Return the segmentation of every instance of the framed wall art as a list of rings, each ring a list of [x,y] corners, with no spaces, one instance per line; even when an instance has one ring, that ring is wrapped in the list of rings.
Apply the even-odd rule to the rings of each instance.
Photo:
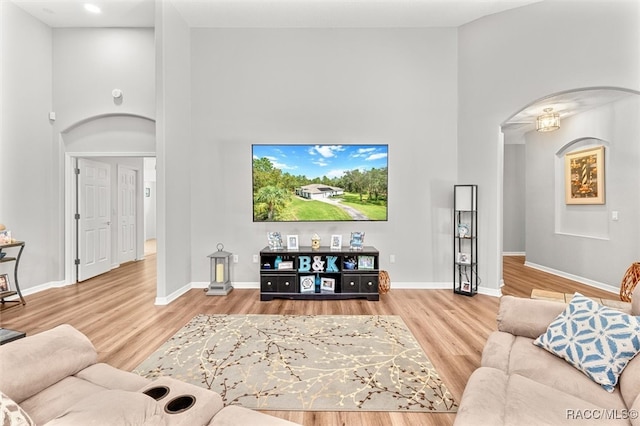
[[[604,146],[598,146],[574,152],[567,153],[565,156],[565,200],[566,204],[605,204],[605,179],[604,156]]]

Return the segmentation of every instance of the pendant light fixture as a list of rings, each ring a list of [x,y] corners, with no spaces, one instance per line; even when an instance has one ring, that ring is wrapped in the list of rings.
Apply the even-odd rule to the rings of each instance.
[[[560,117],[558,113],[554,113],[552,108],[544,108],[544,114],[537,117],[536,123],[536,127],[537,131],[543,132],[547,132],[556,130],[560,128]]]

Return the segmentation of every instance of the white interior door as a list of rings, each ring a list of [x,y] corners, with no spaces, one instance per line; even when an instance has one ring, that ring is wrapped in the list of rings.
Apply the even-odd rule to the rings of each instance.
[[[110,164],[80,158],[78,162],[78,212],[79,216],[78,223],[78,281],[86,280],[110,270],[111,237],[110,194],[111,183],[110,178]]]
[[[118,228],[119,262],[121,263],[136,260],[137,221],[137,172],[127,167],[118,166],[118,187],[119,201]]]

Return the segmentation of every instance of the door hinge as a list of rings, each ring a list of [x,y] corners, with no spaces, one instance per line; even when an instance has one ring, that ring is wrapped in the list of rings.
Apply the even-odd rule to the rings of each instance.
[[[78,175],[80,174],[80,170],[79,168],[75,168],[74,171],[75,174]]]
[[[74,217],[77,221],[78,220],[80,219],[80,214],[78,213],[76,213]]]
[[[80,265],[80,259],[75,259],[74,264],[76,265]]]

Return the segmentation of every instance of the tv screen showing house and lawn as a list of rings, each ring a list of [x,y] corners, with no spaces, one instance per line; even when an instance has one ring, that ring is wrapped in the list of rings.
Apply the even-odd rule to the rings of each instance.
[[[253,192],[253,222],[271,221],[280,222],[313,221],[386,221],[388,216],[387,200],[388,196],[388,145],[346,145],[254,144],[252,148]]]

